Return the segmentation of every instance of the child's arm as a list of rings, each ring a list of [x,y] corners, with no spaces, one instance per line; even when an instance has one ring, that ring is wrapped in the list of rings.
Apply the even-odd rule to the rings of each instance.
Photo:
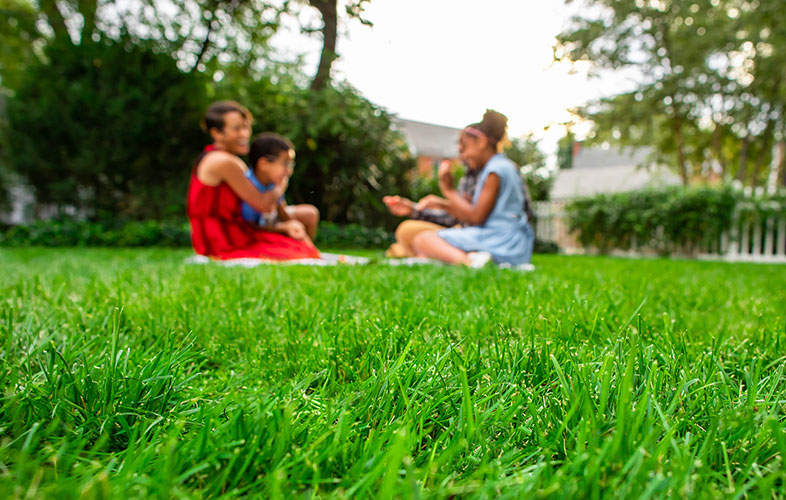
[[[287,205],[283,199],[278,203],[277,209],[278,217],[279,221],[288,221],[292,219],[286,209]]]
[[[418,208],[439,208],[443,209],[463,222],[473,225],[481,225],[485,222],[495,205],[499,191],[500,183],[499,176],[492,172],[487,178],[482,188],[476,206],[468,201],[454,189],[443,189],[444,199],[430,194],[418,203]]]

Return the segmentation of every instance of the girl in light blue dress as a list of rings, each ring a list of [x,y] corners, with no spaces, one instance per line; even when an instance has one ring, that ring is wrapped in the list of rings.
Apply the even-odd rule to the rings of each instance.
[[[471,168],[481,170],[471,204],[456,192],[449,167],[439,169],[439,184],[444,197],[430,195],[419,202],[418,209],[437,208],[451,213],[464,223],[465,227],[422,233],[415,237],[412,247],[418,256],[431,258],[450,263],[481,267],[491,260],[500,265],[525,267],[531,262],[534,234],[524,210],[525,195],[521,177],[515,164],[497,151],[504,136],[508,119],[496,111],[486,110],[482,122],[466,127],[460,136],[459,147],[460,158]]]

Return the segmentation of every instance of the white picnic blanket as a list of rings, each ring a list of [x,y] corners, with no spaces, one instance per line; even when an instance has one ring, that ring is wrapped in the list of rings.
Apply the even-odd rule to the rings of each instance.
[[[367,258],[340,254],[334,254],[322,252],[319,259],[313,258],[289,260],[284,261],[255,258],[245,258],[222,260],[215,260],[203,255],[194,255],[186,258],[186,264],[203,264],[212,263],[228,267],[245,267],[249,268],[261,265],[296,265],[319,266],[352,265],[359,265],[368,264],[370,260]]]
[[[357,265],[365,265],[371,262],[369,258],[347,255],[322,252],[319,259],[312,258],[281,261],[275,260],[251,258],[245,258],[225,260],[215,260],[203,255],[194,255],[185,259],[186,264],[206,264],[211,263],[229,267],[242,267],[251,268],[261,265],[295,265],[318,266]],[[444,265],[442,262],[426,258],[410,257],[397,259],[383,259],[380,263],[392,266]],[[507,263],[497,266],[502,269],[510,269],[528,272],[536,268],[531,264],[525,264],[518,266],[511,266]]]

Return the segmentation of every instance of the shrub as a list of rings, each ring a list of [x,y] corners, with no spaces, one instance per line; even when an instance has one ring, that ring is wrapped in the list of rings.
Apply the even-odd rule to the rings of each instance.
[[[92,221],[69,219],[51,219],[37,221],[28,225],[0,227],[0,245],[10,247],[42,246],[47,247],[83,247],[87,246],[108,247],[178,247],[187,248],[191,246],[189,223],[123,220],[99,221]],[[380,228],[368,228],[353,224],[342,226],[327,222],[321,222],[315,243],[324,248],[384,248],[394,241],[394,235]]]
[[[404,137],[391,126],[392,116],[359,95],[349,86],[312,91],[284,81],[273,84],[268,78],[255,81],[245,81],[241,87],[232,85],[219,91],[224,98],[238,99],[250,108],[255,118],[254,132],[273,131],[286,136],[294,143],[297,153],[295,173],[290,181],[287,197],[294,203],[310,203],[316,205],[324,220],[340,224],[355,223],[364,226],[380,226],[392,229],[398,219],[389,214],[380,199],[386,194],[410,195],[412,187],[408,179],[415,166]]]
[[[323,222],[320,225],[315,244],[321,247],[330,248],[360,248],[377,249],[386,248],[396,240],[393,234],[381,228],[368,228],[356,224],[352,224],[341,226],[328,222]]]
[[[55,247],[68,246],[131,247],[148,247],[152,246],[169,247],[190,247],[190,230],[187,224],[150,221],[115,220],[111,221],[90,221],[70,219],[51,219],[38,221],[28,225],[13,226],[0,234],[0,245],[16,247],[35,246]]]
[[[571,231],[578,231],[580,241],[584,247],[594,247],[603,252],[612,249],[649,248],[662,254],[679,253],[693,253],[717,243],[722,233],[730,228],[735,212],[742,217],[786,212],[786,206],[780,198],[764,199],[750,199],[729,187],[670,187],[633,192],[597,195],[575,200],[566,207],[568,225]]]
[[[198,123],[205,106],[205,88],[200,76],[182,73],[170,57],[124,43],[85,42],[77,46],[54,40],[45,50],[46,61],[29,67],[15,95],[8,100],[8,126],[6,136],[9,164],[34,189],[37,202],[61,208],[71,207],[86,215],[97,217],[159,218],[183,214],[189,166],[202,143]]]

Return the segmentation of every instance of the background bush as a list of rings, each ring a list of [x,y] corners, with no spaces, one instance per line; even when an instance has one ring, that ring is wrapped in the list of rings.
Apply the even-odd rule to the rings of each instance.
[[[148,221],[116,220],[100,222],[64,218],[37,221],[31,224],[14,226],[0,226],[0,246],[7,247],[163,247],[191,248],[190,231],[188,223]],[[315,243],[321,248],[332,249],[350,248],[375,249],[385,249],[395,241],[394,234],[382,228],[368,228],[357,224],[339,225],[329,222],[321,222]],[[556,245],[535,240],[535,253],[556,253],[557,249]]]
[[[624,193],[604,194],[573,200],[566,208],[568,225],[571,231],[578,231],[578,239],[584,247],[594,247],[601,251],[613,249],[649,248],[663,254],[676,253],[692,253],[717,243],[722,233],[730,228],[736,210],[741,217],[759,216],[776,213],[786,214],[786,204],[781,196],[769,198],[749,198],[729,187],[670,187]]]
[[[191,248],[190,229],[188,223],[126,220],[96,221],[78,220],[70,218],[60,219],[42,220],[26,225],[0,227],[0,246],[15,247],[39,246],[46,247],[178,247]],[[385,248],[395,240],[393,234],[381,228],[368,228],[353,224],[342,226],[327,222],[321,222],[315,244],[325,248],[361,248],[378,249]]]
[[[235,99],[248,106],[255,118],[254,132],[273,131],[288,137],[296,147],[296,167],[287,192],[287,197],[291,203],[310,203],[316,205],[324,220],[340,224],[354,223],[363,225],[393,229],[399,219],[390,215],[380,199],[385,195],[394,194],[410,195],[412,188],[409,177],[415,166],[415,161],[402,134],[392,128],[392,115],[359,95],[349,85],[315,91],[298,86],[295,82],[284,77],[273,83],[271,79],[235,80],[225,83],[219,91],[219,97]]]
[[[14,96],[7,100],[8,126],[5,135],[8,164],[33,189],[38,205],[50,205],[60,212],[68,206],[89,217],[164,218],[183,214],[189,167],[203,143],[198,124],[206,104],[205,85],[200,75],[183,73],[169,56],[155,53],[139,45],[83,41],[79,46],[55,40],[45,48],[45,62],[36,62],[28,67]]]

